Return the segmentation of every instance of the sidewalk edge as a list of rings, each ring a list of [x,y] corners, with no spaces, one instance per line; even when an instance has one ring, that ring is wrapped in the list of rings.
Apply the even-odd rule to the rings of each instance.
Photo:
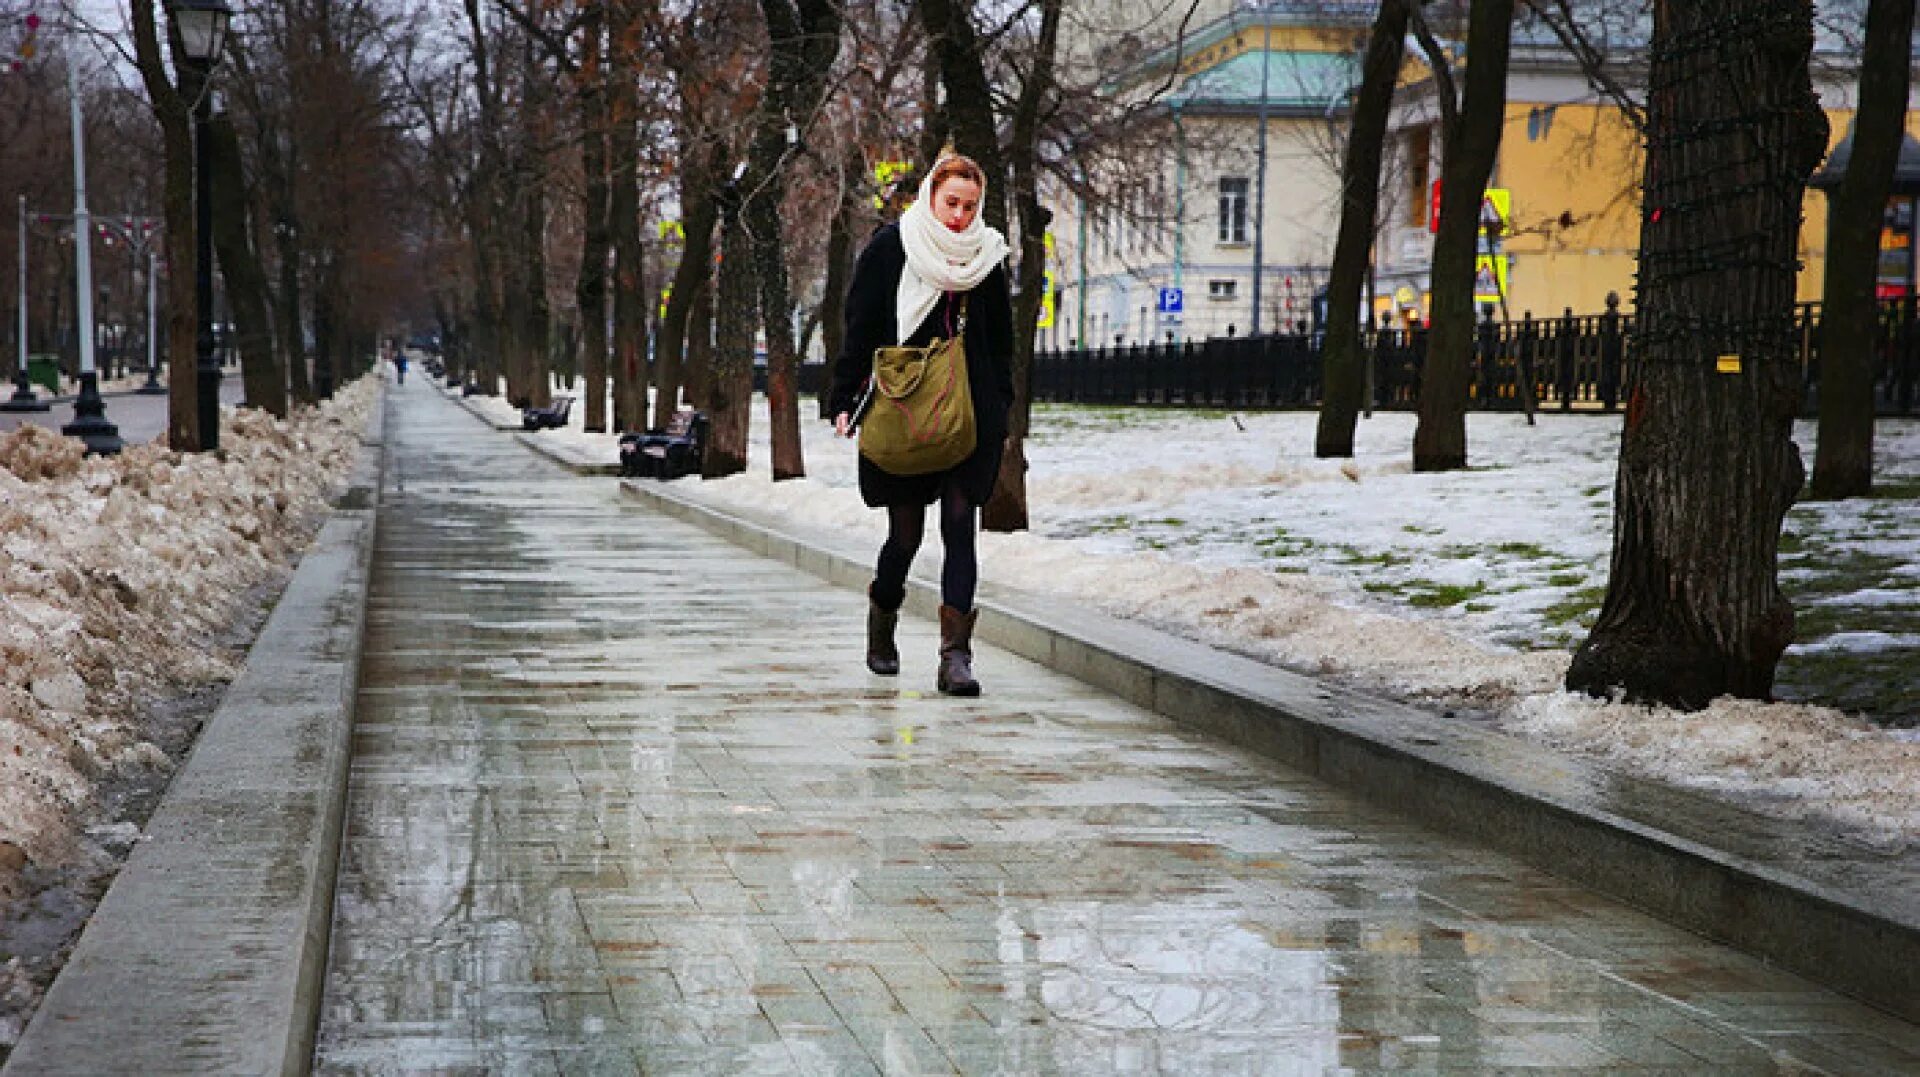
[[[143,1072],[304,1073],[309,1071],[320,1014],[349,773],[350,744],[385,451],[385,392],[372,409],[346,491],[290,579],[249,654],[152,816],[140,843],[114,880],[8,1061],[7,1074]]]
[[[1913,888],[1889,885],[1912,878],[1894,869],[1823,880],[1796,869],[1837,846],[1831,839],[1709,798],[1622,776],[1503,734],[1346,690],[1104,614],[996,591],[983,596],[977,633],[982,639],[1194,728],[1281,762],[1451,835],[1466,837],[1911,1020],[1920,1020],[1920,914],[1886,903],[1912,900]],[[698,502],[655,482],[622,481],[623,492],[749,550],[796,566],[839,586],[864,590],[872,571],[864,558]],[[1812,850],[1804,857],[1745,854],[1598,806],[1623,787],[1651,790],[1704,820],[1694,832],[1737,834],[1755,826],[1779,833],[1779,848]],[[939,603],[937,588],[917,578],[909,583],[908,611],[931,618]]]

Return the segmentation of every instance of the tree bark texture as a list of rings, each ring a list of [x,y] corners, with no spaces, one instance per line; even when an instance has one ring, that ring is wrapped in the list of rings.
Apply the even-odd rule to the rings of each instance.
[[[767,349],[767,396],[771,441],[771,470],[774,481],[805,477],[799,424],[796,356],[782,214],[785,197],[785,170],[790,157],[788,130],[808,126],[824,95],[827,77],[839,52],[840,22],[836,0],[759,0],[770,38],[768,79],[756,111],[744,210],[753,245],[761,322]]]
[[[199,450],[196,371],[197,337],[194,272],[194,208],[191,123],[187,102],[170,81],[160,48],[153,0],[132,0],[131,11],[137,63],[150,105],[161,126],[164,156],[163,214],[165,256],[171,270],[166,276],[166,353],[169,358],[168,445],[177,452]]]
[[[1365,364],[1369,358],[1360,330],[1362,294],[1376,233],[1383,151],[1396,81],[1401,67],[1408,22],[1408,0],[1381,0],[1367,45],[1361,84],[1356,98],[1343,157],[1341,215],[1327,288],[1326,329],[1323,348],[1323,393],[1317,421],[1315,453],[1318,458],[1353,457],[1356,422],[1365,394]]]
[[[639,218],[638,78],[642,75],[639,56],[643,28],[636,0],[612,0],[609,86],[611,190],[609,204],[615,259],[614,297],[615,427],[623,431],[644,427],[646,418],[646,383],[642,367],[646,348],[647,304],[644,288],[643,246]]]
[[[523,228],[529,300],[528,318],[524,334],[533,405],[545,408],[552,403],[551,380],[552,318],[546,290],[547,262],[545,245],[547,213],[545,187],[547,181],[544,168],[538,166],[527,193],[527,208]]]
[[[987,225],[1009,232],[1007,181],[1008,172],[998,139],[990,83],[985,70],[982,44],[972,24],[972,0],[920,0],[916,5],[947,92],[943,113],[956,152],[974,158],[987,177],[987,188],[981,209]],[[932,159],[922,163],[931,168]]]
[[[1792,639],[1794,612],[1778,587],[1776,555],[1782,520],[1805,476],[1790,431],[1801,397],[1801,374],[1795,342],[1796,249],[1805,180],[1825,148],[1826,122],[1811,87],[1812,10],[1805,0],[1663,0],[1654,10],[1634,372],[1628,395],[1615,497],[1615,529],[1608,590],[1596,627],[1576,652],[1566,680],[1570,689],[1696,710],[1721,694],[1764,699],[1770,695],[1777,658]]]
[[[982,526],[988,530],[1006,532],[1026,530],[1029,524],[1024,441],[1030,427],[1032,366],[1038,316],[1045,288],[1046,258],[1045,235],[1053,215],[1038,199],[1038,137],[1041,113],[1052,93],[1054,60],[1064,0],[1042,0],[1041,25],[1032,55],[1032,63],[1015,106],[1009,151],[1013,202],[1020,223],[1018,289],[1013,306],[1013,352],[1010,371],[1013,389],[1008,418],[1008,435],[994,489],[982,511]]]
[[[1440,214],[1431,271],[1432,321],[1420,383],[1418,417],[1413,446],[1414,471],[1438,471],[1464,468],[1467,464],[1466,419],[1476,327],[1473,293],[1482,197],[1497,157],[1503,131],[1509,46],[1514,0],[1473,0],[1469,20],[1465,82],[1460,113],[1444,132]]]
[[[1831,196],[1821,335],[1818,434],[1810,497],[1832,500],[1871,493],[1875,412],[1873,394],[1876,353],[1881,334],[1875,285],[1883,216],[1905,132],[1915,0],[1871,0],[1867,10],[1856,119],[1850,160],[1841,183]]]
[[[286,234],[277,237],[276,254],[279,264],[279,288],[275,298],[277,312],[276,325],[283,360],[287,367],[291,397],[299,403],[312,404],[315,400],[310,377],[303,324],[299,266],[300,254],[296,235]]]
[[[829,228],[825,252],[825,277],[820,315],[823,350],[829,364],[836,362],[844,339],[845,304],[854,254],[854,232],[861,218],[859,204],[862,187],[855,179],[862,170],[864,159],[855,146],[850,148],[843,161],[840,197]],[[830,393],[822,392],[819,403],[820,419],[831,419],[826,413]]]
[[[288,400],[285,378],[275,354],[269,298],[265,278],[248,229],[250,214],[243,212],[214,213],[214,244],[234,323],[234,336],[241,358],[247,405],[260,408],[281,419],[288,415]],[[215,114],[210,124],[213,180],[216,189],[237,194],[246,189],[239,142],[231,117],[223,112]]]
[[[717,478],[746,471],[752,398],[754,283],[751,242],[742,223],[738,194],[730,190],[721,195],[722,260],[718,272],[718,293],[714,308],[716,338],[712,356],[709,408],[711,428],[703,465],[703,478]]]
[[[581,369],[584,382],[583,427],[588,432],[607,431],[608,348],[606,319],[607,263],[610,246],[609,224],[607,72],[602,61],[603,4],[597,1],[586,5],[582,15],[578,102],[582,141],[583,199],[582,256],[575,293],[580,312]]]
[[[688,397],[698,408],[698,398],[691,390],[697,374],[690,346],[690,315],[702,296],[711,292],[713,273],[713,238],[716,210],[711,187],[716,161],[712,145],[691,134],[683,135],[680,177],[683,242],[681,257],[674,276],[657,346],[657,394],[654,403],[653,426],[664,429],[677,407],[683,384],[689,390]]]
[[[687,318],[685,357],[685,382],[688,401],[694,409],[711,411],[713,396],[713,343],[715,300],[717,289],[714,270],[711,264],[693,299]]]

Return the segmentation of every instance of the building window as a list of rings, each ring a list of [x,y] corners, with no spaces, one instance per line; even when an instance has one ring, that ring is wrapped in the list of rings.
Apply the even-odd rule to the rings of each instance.
[[[1529,110],[1527,132],[1529,141],[1546,140],[1549,136],[1557,106],[1536,107]]]
[[[1249,179],[1241,177],[1224,177],[1219,180],[1219,218],[1218,241],[1222,243],[1247,243],[1247,212]]]
[[[1232,279],[1216,279],[1208,281],[1208,295],[1211,300],[1229,300],[1235,298],[1237,294],[1237,281]]]
[[[1427,227],[1429,210],[1429,178],[1431,163],[1430,131],[1424,127],[1411,132],[1408,139],[1408,173],[1410,180],[1408,224],[1413,227]]]

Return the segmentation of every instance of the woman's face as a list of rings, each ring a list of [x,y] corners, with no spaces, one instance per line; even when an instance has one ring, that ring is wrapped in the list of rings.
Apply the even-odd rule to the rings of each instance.
[[[933,215],[945,226],[955,232],[965,231],[977,216],[980,194],[980,185],[965,176],[954,175],[942,180],[933,193]]]

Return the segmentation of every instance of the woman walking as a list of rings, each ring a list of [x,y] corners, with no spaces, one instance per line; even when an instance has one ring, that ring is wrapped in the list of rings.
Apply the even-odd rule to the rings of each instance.
[[[977,614],[973,604],[978,574],[975,546],[976,511],[992,493],[999,469],[1011,400],[1012,315],[1005,261],[1008,249],[1004,235],[979,220],[986,179],[978,164],[963,155],[942,156],[921,184],[918,198],[896,223],[878,229],[857,261],[849,290],[843,348],[835,364],[830,407],[839,436],[848,436],[863,383],[872,373],[875,349],[894,345],[921,346],[961,331],[977,432],[974,453],[952,468],[929,474],[895,475],[881,469],[863,455],[858,464],[861,495],[868,507],[887,509],[889,528],[869,591],[867,665],[875,674],[898,674],[900,658],[893,638],[908,571],[924,535],[926,506],[937,502],[945,558],[941,575],[940,648],[936,687],[949,695],[975,696],[981,689],[972,672],[971,637]]]

